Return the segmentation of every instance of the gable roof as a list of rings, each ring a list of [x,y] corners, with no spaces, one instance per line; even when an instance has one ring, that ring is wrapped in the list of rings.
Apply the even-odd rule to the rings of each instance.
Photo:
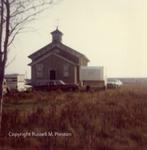
[[[69,47],[62,43],[60,43],[61,48],[64,50],[65,50],[70,53],[80,58],[80,57],[84,57],[88,62],[90,60],[83,54]]]
[[[89,59],[83,54],[79,52],[78,52],[75,50],[67,46],[62,43],[51,43],[43,47],[37,51],[30,55],[28,57],[32,59],[37,59],[37,58],[42,56],[46,54],[52,50],[54,48],[58,48],[71,54],[79,58],[83,57],[83,58],[87,60],[85,61],[89,61]]]
[[[57,54],[53,52],[49,53],[48,54],[43,56],[44,57],[41,57],[38,59],[34,61],[29,64],[28,65],[32,66],[37,63],[51,56],[55,56],[61,59],[62,59],[67,62],[71,64],[76,65],[73,61],[69,60],[64,57]]]

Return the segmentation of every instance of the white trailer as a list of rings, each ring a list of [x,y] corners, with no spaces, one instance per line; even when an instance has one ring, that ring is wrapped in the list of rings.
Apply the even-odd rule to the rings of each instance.
[[[105,88],[107,83],[106,74],[105,68],[102,66],[87,66],[85,67],[86,66],[80,68],[80,77],[81,85],[84,86],[94,87],[101,88]]]
[[[20,91],[18,92],[25,91],[26,90],[25,83],[25,75],[23,74],[9,74],[5,75],[5,78],[10,89],[11,90]]]

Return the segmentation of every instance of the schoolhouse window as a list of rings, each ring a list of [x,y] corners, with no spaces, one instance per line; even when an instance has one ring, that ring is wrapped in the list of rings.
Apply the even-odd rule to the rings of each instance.
[[[39,78],[43,77],[43,64],[37,64],[36,67],[36,74],[37,78]]]
[[[69,64],[64,64],[63,69],[63,75],[64,77],[68,77],[69,75]]]

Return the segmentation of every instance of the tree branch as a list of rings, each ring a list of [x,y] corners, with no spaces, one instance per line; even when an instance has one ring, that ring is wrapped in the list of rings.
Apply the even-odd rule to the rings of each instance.
[[[38,14],[44,11],[45,9],[44,7],[43,9],[39,9],[39,10],[27,16],[20,21],[20,20],[16,23],[15,23],[14,27],[11,27],[10,33],[10,37],[16,29],[20,26],[23,25],[24,26],[29,20],[29,22],[34,20],[33,17]],[[11,18],[12,20],[12,17]]]
[[[15,38],[20,32],[20,31],[24,29],[24,27],[20,27],[13,35],[13,37],[11,34],[11,39],[8,44],[8,47],[12,44]]]
[[[45,3],[34,5],[36,6],[30,6],[32,7],[28,6],[30,7],[26,9],[25,8],[22,10],[18,10],[22,8],[19,6],[17,7],[15,11],[11,14],[11,18],[15,17],[24,13],[26,13],[32,10],[41,8],[42,7],[48,5],[50,5],[50,2],[45,2],[47,3],[43,2]]]

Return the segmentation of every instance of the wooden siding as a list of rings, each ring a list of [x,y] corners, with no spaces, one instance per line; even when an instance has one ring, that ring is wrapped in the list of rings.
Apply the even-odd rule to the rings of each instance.
[[[43,60],[37,63],[32,66],[32,83],[33,85],[45,83],[50,80],[49,71],[51,70],[55,70],[56,72],[56,80],[62,80],[67,83],[74,83],[76,82],[77,84],[77,81],[74,81],[78,78],[76,73],[75,72],[75,68],[76,66],[67,62],[67,61],[61,58],[56,56],[57,55],[50,55],[50,56]],[[37,74],[36,65],[39,64],[43,64],[43,73],[42,77],[39,77],[38,79],[36,72]],[[64,69],[63,69],[66,64],[70,65],[69,66],[69,73],[68,77],[64,77]]]

